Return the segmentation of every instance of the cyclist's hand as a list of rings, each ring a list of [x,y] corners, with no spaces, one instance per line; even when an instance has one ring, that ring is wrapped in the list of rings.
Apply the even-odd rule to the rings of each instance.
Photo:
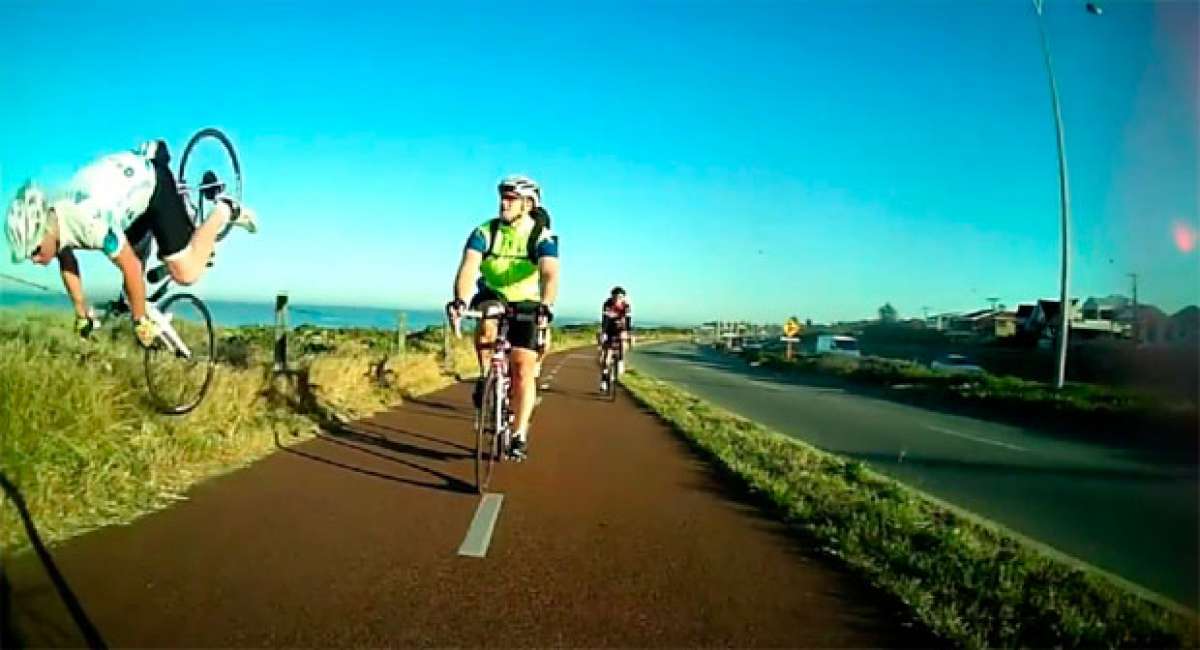
[[[540,303],[537,308],[537,317],[538,315],[540,325],[545,325],[553,322],[553,314],[550,306],[544,303]]]
[[[146,349],[152,346],[160,333],[160,330],[155,322],[148,317],[146,316],[134,321],[134,333],[140,345]]]
[[[95,330],[99,328],[100,322],[91,313],[85,316],[77,316],[74,325],[74,331],[82,338],[87,339]]]
[[[467,306],[466,306],[465,302],[459,299],[455,299],[447,303],[446,310],[447,315],[453,320],[460,319]]]

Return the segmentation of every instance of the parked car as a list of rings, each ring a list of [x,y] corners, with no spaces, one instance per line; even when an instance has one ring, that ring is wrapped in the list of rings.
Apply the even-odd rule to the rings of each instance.
[[[950,354],[940,359],[934,360],[931,364],[931,369],[942,372],[953,374],[981,374],[985,372],[983,368],[976,364],[965,356],[958,354]]]
[[[861,354],[857,339],[851,336],[839,335],[820,335],[817,340],[815,350],[816,354],[829,354],[859,357]]]

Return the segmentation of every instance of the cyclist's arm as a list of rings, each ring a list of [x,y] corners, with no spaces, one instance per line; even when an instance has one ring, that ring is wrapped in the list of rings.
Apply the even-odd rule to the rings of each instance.
[[[541,300],[544,305],[554,305],[557,299],[559,262],[558,257],[558,238],[547,231],[537,246],[537,262],[539,273],[539,280]]]
[[[539,259],[538,265],[539,271],[539,281],[541,289],[542,302],[547,305],[554,305],[557,299],[558,283],[559,261],[557,257],[548,256],[544,256]]]
[[[77,317],[85,317],[88,311],[79,271],[78,262],[71,248],[62,248],[57,256],[61,278],[64,286],[72,302]]]
[[[114,264],[120,269],[124,279],[124,287],[129,306],[134,320],[145,317],[145,307],[146,295],[142,264],[134,252],[131,246],[125,245],[111,258]]]
[[[465,248],[455,279],[453,289],[455,299],[466,302],[470,299],[474,280],[478,275],[483,253],[471,248]]]

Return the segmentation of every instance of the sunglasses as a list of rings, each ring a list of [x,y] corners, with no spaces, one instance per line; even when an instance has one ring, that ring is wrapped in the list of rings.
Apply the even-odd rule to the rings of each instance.
[[[30,258],[40,257],[42,252],[43,245],[39,244],[30,254]]]

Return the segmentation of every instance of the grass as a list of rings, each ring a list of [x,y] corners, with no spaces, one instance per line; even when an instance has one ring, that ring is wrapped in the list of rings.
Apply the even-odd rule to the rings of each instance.
[[[1102,578],[1050,557],[1001,530],[970,521],[858,463],[828,454],[720,409],[670,385],[632,371],[622,380],[635,397],[663,418],[699,452],[742,483],[800,535],[902,601],[934,633],[954,644],[969,647],[1195,647],[1198,643],[1196,617],[1154,604]]]
[[[1071,383],[1059,391],[1044,383],[988,374],[965,376],[935,371],[926,366],[905,360],[870,357],[857,358],[827,355],[807,355],[788,360],[777,354],[750,353],[749,359],[771,368],[792,372],[831,375],[866,386],[906,389],[892,391],[893,396],[913,401],[938,402],[968,406],[992,417],[1033,421],[1059,429],[1081,430],[1098,435],[1107,431],[1118,431],[1125,438],[1134,431],[1150,441],[1196,446],[1200,414],[1195,403],[1168,400],[1132,391],[1093,384]]]
[[[453,341],[449,374],[444,371],[440,327],[409,334],[405,356],[397,355],[394,331],[298,328],[289,335],[292,375],[283,379],[272,374],[273,327],[218,329],[218,371],[211,391],[194,413],[181,417],[157,415],[148,399],[141,351],[133,344],[127,322],[84,342],[70,332],[70,316],[61,312],[0,310],[0,470],[21,492],[45,542],[59,541],[101,526],[127,522],[183,498],[188,488],[201,480],[242,467],[277,450],[277,441],[303,441],[330,418],[349,419],[365,416],[416,395],[436,390],[477,371],[470,339]],[[10,553],[29,546],[13,506],[0,498],[0,546]],[[554,349],[594,344],[594,328],[572,328],[555,334]]]

